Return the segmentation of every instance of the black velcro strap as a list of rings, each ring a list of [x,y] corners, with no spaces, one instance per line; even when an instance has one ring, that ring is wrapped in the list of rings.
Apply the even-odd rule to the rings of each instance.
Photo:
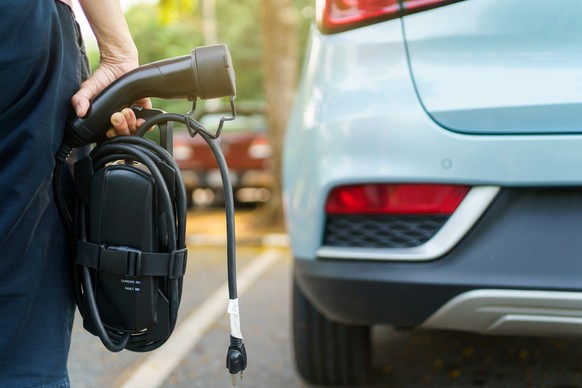
[[[183,276],[185,274],[187,261],[187,249],[183,249],[174,251],[170,253],[170,258],[168,268],[169,273],[168,275],[170,279],[178,278]]]
[[[124,247],[107,247],[103,245],[82,241],[78,241],[74,243],[75,249],[75,263],[79,265],[117,275],[122,276],[134,277],[147,276],[163,276],[172,279],[183,276],[185,272],[187,259],[187,249],[182,249],[167,253],[144,252],[132,248]]]

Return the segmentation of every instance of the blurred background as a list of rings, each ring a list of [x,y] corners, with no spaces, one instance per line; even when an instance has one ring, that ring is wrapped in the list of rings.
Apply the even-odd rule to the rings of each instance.
[[[226,123],[219,141],[230,169],[237,205],[258,208],[262,213],[260,220],[269,225],[282,225],[280,193],[280,173],[281,143],[293,98],[310,23],[314,14],[314,2],[310,0],[247,0],[239,2],[224,0],[121,0],[129,27],[139,51],[141,64],[188,54],[194,47],[219,43],[227,44],[231,53],[235,70],[237,91],[236,103],[238,120]],[[215,163],[202,139],[191,139],[184,128],[175,127],[175,157],[183,171],[192,209],[220,205],[223,197]],[[230,114],[229,101],[209,100],[196,102],[195,118],[212,131],[216,128],[221,117]],[[74,8],[83,33],[90,62],[93,69],[97,66],[99,59],[97,44],[88,23],[80,10],[79,4],[75,3]],[[153,100],[154,107],[168,112],[187,113],[192,110],[192,103],[184,100]]]

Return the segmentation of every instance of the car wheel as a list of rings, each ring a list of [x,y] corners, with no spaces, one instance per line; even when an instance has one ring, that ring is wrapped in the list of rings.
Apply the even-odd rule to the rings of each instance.
[[[302,378],[307,382],[314,385],[341,386],[364,385],[368,378],[370,366],[370,326],[353,326],[331,321],[325,318],[307,299],[295,280],[293,286],[293,330],[296,367]]]

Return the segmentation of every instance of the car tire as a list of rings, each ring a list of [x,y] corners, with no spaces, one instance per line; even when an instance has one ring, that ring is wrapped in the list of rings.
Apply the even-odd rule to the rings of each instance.
[[[310,303],[301,290],[296,281],[293,281],[293,326],[295,361],[298,372],[305,381],[313,385],[326,386],[361,386],[367,383],[370,367],[370,326],[354,326],[328,320]]]

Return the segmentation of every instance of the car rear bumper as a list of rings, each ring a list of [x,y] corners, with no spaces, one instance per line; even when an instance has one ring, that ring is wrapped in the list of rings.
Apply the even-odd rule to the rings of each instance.
[[[494,296],[496,300],[516,300],[526,298],[524,304],[510,303],[505,313],[510,317],[527,309],[536,312],[545,304],[556,304],[561,295],[554,292],[566,293],[575,299],[582,287],[582,188],[558,188],[554,189],[503,189],[493,204],[463,239],[450,252],[438,259],[425,262],[386,262],[321,258],[313,260],[297,259],[295,263],[295,274],[299,285],[315,306],[330,319],[347,323],[368,324],[382,323],[398,326],[419,326],[433,321],[432,327],[448,328],[483,332],[487,322],[476,324],[457,319],[455,325],[442,319],[435,324],[432,315],[443,315],[441,308],[454,299],[483,298],[483,294],[473,292],[477,290],[502,290]],[[582,316],[582,303],[575,302],[565,309],[564,317]],[[472,316],[472,310],[454,308],[451,314],[462,317],[463,311]],[[537,291],[520,294],[514,298],[513,291]],[[499,319],[486,315],[484,319]],[[552,315],[547,311],[541,314]]]
[[[273,187],[274,183],[274,177],[272,172],[267,170],[247,170],[241,173],[240,179],[237,186],[247,188],[251,187],[254,188],[269,188]]]
[[[256,188],[271,188],[274,183],[273,173],[268,170],[253,170],[231,171],[230,174],[231,183],[234,189],[251,187]],[[182,178],[186,187],[192,189],[199,187],[206,188],[219,189],[223,188],[222,178],[218,169],[214,169],[206,171],[200,171],[181,169]]]

